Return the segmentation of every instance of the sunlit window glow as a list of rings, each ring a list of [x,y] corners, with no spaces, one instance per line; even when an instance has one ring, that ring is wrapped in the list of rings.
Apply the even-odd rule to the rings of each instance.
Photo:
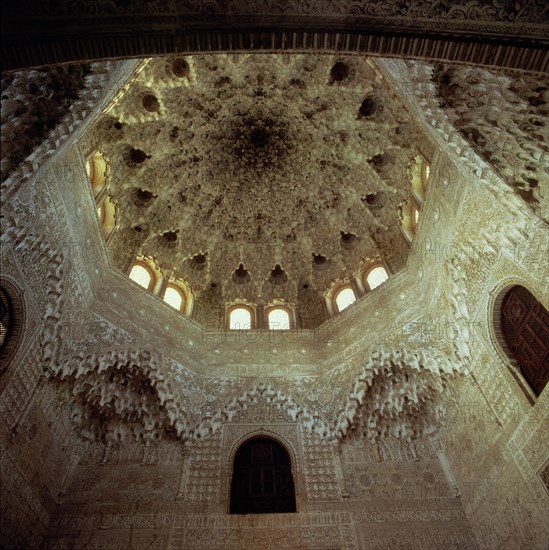
[[[230,315],[230,319],[229,328],[237,330],[242,329],[251,329],[251,314],[249,310],[245,308],[236,308],[231,311]]]
[[[268,315],[269,329],[274,330],[290,330],[290,320],[288,312],[285,309],[277,308],[271,310]]]
[[[107,164],[101,152],[97,151],[88,161],[86,164],[86,169],[87,175],[95,196],[97,196],[106,184],[106,178]]]
[[[371,270],[368,274],[366,279],[369,287],[372,290],[379,286],[388,279],[388,275],[386,271],[383,267],[379,266]]]
[[[148,289],[149,285],[151,281],[151,275],[149,271],[144,267],[140,265],[134,265],[130,273],[130,278],[144,288]]]
[[[172,286],[168,286],[164,294],[163,300],[168,304],[175,309],[179,311],[183,302],[183,298],[181,292]]]
[[[417,223],[419,219],[419,211],[416,207],[414,210],[413,216],[414,214],[414,221],[417,225]]]
[[[356,301],[356,297],[354,291],[350,288],[345,288],[338,292],[336,299],[336,303],[339,311],[341,312],[352,304]]]

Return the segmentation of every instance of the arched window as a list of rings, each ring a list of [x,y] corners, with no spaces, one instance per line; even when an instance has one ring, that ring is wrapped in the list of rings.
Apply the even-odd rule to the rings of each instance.
[[[549,379],[549,313],[543,306],[526,288],[517,285],[508,290],[501,301],[501,313],[500,322],[501,334],[505,343],[506,351],[510,358],[515,361],[521,373],[537,396],[541,394]]]
[[[421,155],[417,155],[414,159],[410,168],[411,178],[411,184],[412,192],[417,202],[422,203],[425,197],[430,170],[430,163]]]
[[[6,370],[19,347],[21,340],[25,319],[24,303],[22,293],[19,289],[7,281],[2,280],[0,284],[0,374]]]
[[[388,275],[383,266],[378,266],[368,271],[366,278],[366,282],[370,290],[372,290],[378,287],[388,279]]]
[[[230,310],[229,315],[229,328],[234,330],[251,329],[252,327],[252,314],[249,308],[245,307],[235,307]]]
[[[401,205],[400,217],[401,219],[401,229],[406,239],[411,243],[416,233],[416,228],[419,221],[421,208],[424,201],[427,190],[428,180],[430,172],[430,163],[421,155],[417,155],[413,160],[409,170],[410,178],[410,194],[405,203]]]
[[[111,196],[106,196],[97,210],[103,236],[107,242],[116,225],[116,211],[117,205]]]
[[[10,301],[7,294],[4,289],[0,288],[0,349],[4,348],[4,344],[7,340],[8,334],[11,330],[12,326],[12,317]]]
[[[145,289],[150,290],[154,283],[153,276],[151,272],[148,268],[143,265],[139,264],[135,264],[132,268],[129,277],[134,281]]]
[[[290,318],[289,314],[287,310],[283,308],[272,308],[268,313],[268,319],[269,329],[274,330],[290,330]]]
[[[422,180],[425,188],[427,187],[427,183],[430,175],[430,165],[427,161],[423,160],[425,161],[422,164]]]
[[[174,285],[168,285],[164,293],[163,300],[172,307],[178,311],[181,311],[184,303],[184,296],[181,290]]]
[[[4,343],[6,340],[11,327],[10,317],[11,318],[10,306],[7,294],[5,293],[3,288],[0,288],[0,349],[4,348]]]
[[[335,296],[335,302],[337,306],[338,311],[341,312],[352,304],[356,301],[356,297],[353,289],[349,287],[346,287],[339,290]]]
[[[406,239],[410,242],[412,241],[416,233],[416,229],[420,216],[420,207],[414,197],[410,197],[401,207],[401,229]]]
[[[292,474],[290,456],[284,447],[272,439],[266,438],[254,438],[241,445],[235,455],[233,466],[233,474],[231,483],[230,514],[288,513],[296,512],[295,486]]]
[[[106,185],[107,163],[101,152],[97,151],[87,160],[86,169],[89,181],[93,191],[94,197],[98,196]]]

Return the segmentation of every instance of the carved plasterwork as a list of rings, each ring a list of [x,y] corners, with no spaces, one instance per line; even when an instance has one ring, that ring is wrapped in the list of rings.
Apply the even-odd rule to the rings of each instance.
[[[447,379],[461,370],[458,361],[453,362],[443,357],[434,358],[425,355],[422,351],[412,354],[383,350],[372,353],[367,365],[362,368],[352,390],[345,400],[343,410],[338,419],[336,430],[340,437],[350,434],[354,436],[364,436],[373,440],[390,436],[411,440],[415,439],[421,435],[434,432],[438,422],[439,394],[443,392]],[[340,369],[335,369],[331,374],[332,379],[339,374]]]
[[[443,107],[438,88],[433,79],[437,74],[434,66],[424,63],[395,60],[380,60],[378,65],[388,72],[388,76],[403,101],[409,101],[409,107],[416,113],[422,113],[423,123],[433,129],[435,137],[457,156],[455,160],[459,162],[459,169],[464,177],[485,189],[495,196],[505,216],[512,216],[513,225],[504,228],[499,224],[499,235],[495,243],[499,247],[503,238],[516,242],[531,233],[539,222],[539,217],[545,218],[547,209],[545,205],[548,195],[544,190],[547,183],[546,162],[542,161],[538,166],[533,166],[521,149],[522,143],[533,158],[544,159],[546,155],[545,146],[538,138],[527,137],[530,129],[538,136],[544,134],[544,123],[536,116],[532,117],[536,124],[523,122],[519,116],[505,118],[505,128],[491,129],[491,134],[505,136],[505,140],[495,138],[479,147],[472,133],[461,133],[452,122],[458,118],[451,109],[447,112]],[[517,77],[516,85],[523,93],[523,98],[509,90],[500,98],[494,81],[509,88],[511,79],[502,77],[498,82],[498,75],[488,72],[492,87],[488,87],[494,95],[486,105],[478,107],[484,114],[489,113],[502,102],[514,100],[510,107],[513,114],[518,109],[534,109],[543,118],[545,95],[543,83],[537,90],[531,90]],[[509,187],[518,178],[530,177],[525,170],[527,164],[539,177],[537,185],[531,181],[520,184],[514,193],[509,193]],[[490,158],[505,141],[512,146],[497,154],[494,166],[504,176],[510,178],[506,181],[494,173]],[[456,177],[456,169],[441,175],[443,185],[453,184]],[[467,119],[467,103],[476,101],[466,97],[460,105],[460,113]],[[482,118],[483,122],[470,123],[488,131],[490,124]],[[531,195],[536,199],[530,207],[527,201],[530,187],[532,187]],[[543,209],[535,202],[540,200],[544,201]],[[417,92],[413,95],[408,94],[410,87]],[[533,129],[541,121],[539,132]],[[491,223],[498,225],[498,219],[492,219]],[[528,105],[528,97],[533,101],[534,105]],[[538,217],[531,215],[534,208]],[[476,151],[483,154],[487,159],[482,158]]]
[[[151,441],[156,439],[165,432],[170,436],[179,437],[188,435],[189,427],[186,414],[174,400],[169,382],[165,382],[164,374],[159,370],[157,359],[148,352],[121,351],[95,355],[84,356],[80,355],[69,357],[60,363],[54,376],[69,385],[74,398],[73,420],[81,425],[81,434],[85,437],[113,443],[128,439]]]
[[[2,79],[2,142],[6,144],[2,149],[2,182],[0,187],[2,194],[2,208],[12,199],[26,181],[31,180],[47,160],[54,157],[60,149],[66,145],[70,137],[74,136],[83,121],[108,96],[108,85],[119,85],[126,79],[133,64],[110,62],[91,63],[91,69],[75,66],[71,69],[53,69],[53,72],[32,70],[19,72]],[[41,97],[40,85],[47,81],[56,82],[58,98]],[[52,90],[50,95],[56,96]],[[4,91],[4,81],[7,87]],[[14,116],[19,112],[21,116]]]
[[[439,19],[459,22],[472,21],[539,23],[546,13],[542,5],[526,5],[519,2],[512,5],[501,5],[493,1],[483,2],[472,5],[463,0],[449,4],[439,0],[427,0],[405,4],[392,1],[380,2],[366,0],[358,3],[349,10],[349,2],[342,0],[333,1],[323,0],[314,6],[308,2],[297,4],[289,3],[281,5],[274,2],[257,2],[253,0],[234,0],[227,5],[220,2],[190,2],[184,1],[177,4],[177,12],[181,15],[216,15],[278,14],[283,13],[288,15],[301,14],[330,14],[363,13],[373,17],[407,17],[425,19]],[[97,16],[107,14],[112,16],[129,14],[150,15],[160,12],[174,14],[174,6],[158,1],[145,5],[135,2],[120,5],[112,1],[97,6],[84,4],[67,6],[61,5],[55,7],[54,13],[60,15]],[[41,5],[27,4],[22,8],[14,5],[6,9],[6,15],[23,12],[29,15],[49,15],[50,11]]]
[[[78,354],[64,358],[56,368],[50,368],[52,378],[67,387],[72,395],[73,409],[71,415],[83,437],[106,442],[109,446],[127,440],[155,441],[160,438],[200,441],[219,432],[225,423],[241,422],[246,418],[263,419],[266,424],[283,421],[298,422],[305,432],[326,441],[342,440],[346,437],[365,437],[374,441],[389,435],[409,440],[435,431],[438,424],[439,395],[443,390],[447,379],[459,371],[459,361],[452,362],[440,356],[436,360],[421,353],[411,355],[384,351],[373,353],[372,358],[361,370],[357,378],[351,385],[341,369],[332,371],[329,376],[334,390],[346,395],[340,408],[326,406],[299,394],[303,392],[309,394],[313,379],[304,388],[301,381],[286,380],[285,387],[298,398],[292,397],[271,384],[259,383],[249,386],[244,379],[234,381],[233,385],[217,384],[217,380],[198,377],[190,372],[182,376],[162,358],[145,351],[121,351],[98,354]],[[225,399],[244,385],[242,394],[219,407],[219,400],[213,396],[220,391]]]
[[[1,177],[2,181],[41,143],[48,132],[57,126],[74,102],[78,101],[80,95],[86,84],[85,80],[91,69],[88,64],[55,67],[47,70],[19,72],[9,76],[2,77],[2,97],[1,106],[2,144],[3,142]]]
[[[546,219],[549,208],[549,149],[547,145],[549,138],[546,121],[549,110],[549,80],[518,73],[498,72],[478,68],[437,65],[433,68],[432,78],[436,85],[440,103],[454,127],[460,132],[482,158],[492,165],[501,177],[542,217]]]
[[[14,246],[16,253],[19,248],[23,253],[33,254],[43,262],[44,267],[43,274],[46,291],[44,295],[44,302],[40,304],[42,313],[43,325],[40,337],[40,345],[44,370],[56,363],[61,351],[62,342],[61,337],[62,331],[61,318],[63,305],[64,269],[64,259],[63,252],[41,235],[34,234],[26,227],[19,224],[14,218],[10,217],[4,220],[4,232],[1,236],[1,240],[4,245],[10,245]]]

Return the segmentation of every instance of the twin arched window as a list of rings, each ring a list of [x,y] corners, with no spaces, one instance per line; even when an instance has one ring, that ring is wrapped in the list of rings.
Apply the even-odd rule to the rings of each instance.
[[[232,330],[243,330],[267,328],[270,330],[288,330],[293,328],[293,312],[288,305],[270,305],[265,308],[265,312],[264,319],[257,318],[257,312],[254,305],[242,304],[235,304],[227,308],[228,328]]]
[[[187,315],[191,315],[193,300],[192,294],[182,281],[170,280],[166,281],[162,271],[150,260],[140,257],[133,266],[129,274],[129,278],[150,292],[154,294],[162,297],[163,301],[178,311]]]
[[[325,295],[327,309],[329,315],[334,315],[343,311],[357,301],[358,297],[368,292],[373,290],[385,282],[388,278],[388,274],[384,267],[378,263],[374,264],[369,263],[366,268],[355,273],[355,278],[350,282],[344,282],[335,283]]]

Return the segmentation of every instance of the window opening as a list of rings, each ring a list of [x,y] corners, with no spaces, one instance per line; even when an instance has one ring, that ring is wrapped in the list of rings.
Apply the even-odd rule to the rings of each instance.
[[[338,292],[335,299],[339,312],[340,312],[347,308],[356,301],[356,297],[354,291],[350,288],[344,288]]]
[[[234,330],[245,329],[251,329],[251,323],[252,319],[250,310],[242,307],[238,307],[231,310],[230,315],[230,319],[229,328]]]
[[[501,332],[513,359],[515,359],[520,371],[537,396],[541,394],[549,379],[549,313],[537,299],[525,288],[521,286],[515,286],[508,291],[501,304]]]
[[[180,312],[183,302],[183,297],[180,291],[173,286],[169,286],[165,289],[163,300],[172,307]]]
[[[289,313],[285,309],[279,308],[274,308],[269,311],[268,315],[269,329],[274,330],[290,330],[290,320]]]
[[[230,498],[230,514],[290,513],[296,512],[295,487],[292,474],[290,457],[285,448],[275,441],[268,438],[257,438],[244,442],[235,454]]]
[[[129,277],[138,284],[144,288],[148,289],[151,282],[152,277],[149,271],[144,266],[138,265],[134,265],[130,273]]]
[[[367,283],[371,290],[375,289],[382,284],[388,279],[388,275],[386,271],[383,267],[379,266],[369,271],[366,279]]]

